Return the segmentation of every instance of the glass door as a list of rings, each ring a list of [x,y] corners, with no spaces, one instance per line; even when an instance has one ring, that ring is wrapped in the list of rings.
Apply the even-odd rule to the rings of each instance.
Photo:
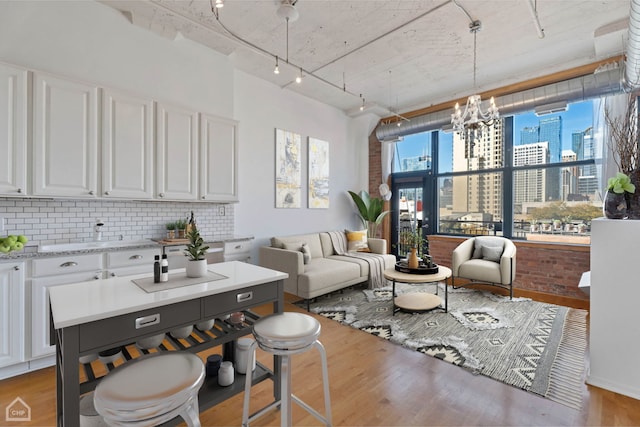
[[[424,176],[416,176],[412,177],[404,177],[397,179],[392,179],[391,220],[391,239],[392,247],[390,252],[400,258],[405,258],[411,248],[406,245],[402,244],[400,237],[402,232],[410,231],[415,232],[421,228],[424,236],[426,233],[427,221],[425,198],[425,180]]]

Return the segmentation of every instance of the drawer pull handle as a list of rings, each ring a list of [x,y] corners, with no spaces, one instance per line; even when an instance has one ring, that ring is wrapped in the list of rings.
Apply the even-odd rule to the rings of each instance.
[[[235,246],[235,249],[241,249],[242,247],[242,245],[239,245]]]
[[[237,294],[237,303],[249,301],[253,298],[253,292],[251,291],[249,292]]]
[[[151,315],[137,318],[135,321],[135,325],[136,329],[137,329],[161,323],[160,322],[160,315],[159,313]]]
[[[144,257],[141,255],[133,255],[129,257],[130,260],[134,260],[141,259]]]
[[[77,263],[72,261],[68,261],[68,262],[63,263],[59,266],[62,267],[74,267],[78,265]]]
[[[179,249],[168,249],[169,252],[178,252],[181,250]]]

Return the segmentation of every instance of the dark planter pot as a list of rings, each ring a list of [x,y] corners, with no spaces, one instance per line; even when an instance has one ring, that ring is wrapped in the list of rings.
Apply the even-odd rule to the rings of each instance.
[[[606,218],[613,219],[623,219],[627,217],[627,202],[625,193],[618,194],[611,191],[607,191],[603,204],[603,213]]]
[[[629,174],[630,182],[636,186],[636,191],[633,193],[624,193],[626,198],[627,204],[627,218],[636,220],[640,219],[640,170],[634,170]]]

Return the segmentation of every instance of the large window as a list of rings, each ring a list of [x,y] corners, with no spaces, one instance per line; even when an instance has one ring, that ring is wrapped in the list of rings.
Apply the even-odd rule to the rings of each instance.
[[[598,145],[593,126],[593,101],[569,104],[567,111],[538,117],[533,112],[504,117],[481,133],[462,135],[456,132],[434,131],[432,138],[425,133],[415,135],[397,143],[396,156],[400,153],[422,153],[429,161],[429,167],[409,169],[409,154],[395,158],[393,178],[398,179],[410,170],[425,170],[425,186],[436,191],[438,196],[424,201],[435,214],[426,224],[432,232],[467,235],[497,235],[528,240],[575,243],[589,243],[591,219],[601,216],[603,185],[600,175],[602,147]],[[438,157],[431,163],[431,154]]]

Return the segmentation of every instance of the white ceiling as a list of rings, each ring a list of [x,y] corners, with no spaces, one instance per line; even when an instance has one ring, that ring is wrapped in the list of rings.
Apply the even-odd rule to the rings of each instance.
[[[289,23],[288,52],[289,65],[284,62],[287,56],[287,22],[276,14],[281,0],[226,0],[217,21],[209,0],[102,0],[101,2],[124,12],[132,23],[170,38],[186,37],[228,56],[238,69],[356,115],[364,97],[368,110],[384,116],[393,111],[400,113],[462,97],[616,56],[624,52],[631,0],[294,0],[300,18]],[[475,87],[473,75],[473,34],[469,31],[470,17],[483,23],[477,35],[477,66]],[[535,7],[545,38],[539,38],[529,3]],[[322,79],[307,76],[299,85],[293,81],[300,71],[298,66]],[[221,25],[255,46],[249,47],[226,32]],[[275,60],[273,54],[280,57],[280,75],[273,74]]]

